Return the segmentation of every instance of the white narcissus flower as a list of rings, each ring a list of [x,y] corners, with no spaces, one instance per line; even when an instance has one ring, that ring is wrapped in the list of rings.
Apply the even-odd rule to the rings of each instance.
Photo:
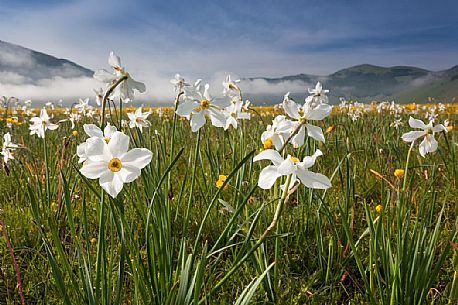
[[[448,132],[448,129],[444,125],[440,124],[433,126],[433,122],[431,121],[427,124],[420,120],[409,117],[409,123],[410,127],[415,128],[422,129],[422,131],[411,131],[406,133],[402,135],[402,139],[407,142],[412,142],[420,138],[424,140],[420,143],[419,148],[420,155],[423,157],[428,153],[436,151],[438,147],[438,142],[435,140],[434,135],[436,133],[442,131]]]
[[[71,124],[71,129],[74,129],[75,125],[75,122],[79,121],[81,119],[81,115],[78,113],[70,113],[69,115],[69,119],[67,119],[71,122],[72,126]]]
[[[16,149],[19,146],[16,144],[12,143],[11,136],[9,132],[5,134],[4,133],[3,140],[2,149],[0,153],[3,157],[3,161],[6,165],[7,164],[9,160],[14,159],[14,157],[12,151]]]
[[[283,107],[284,111],[288,114],[288,116],[297,121],[296,124],[303,124],[297,134],[290,140],[294,147],[299,147],[303,145],[305,140],[305,132],[307,129],[307,135],[311,137],[318,141],[325,142],[324,135],[320,127],[318,127],[304,122],[312,120],[322,120],[326,117],[329,116],[332,110],[332,106],[325,103],[315,103],[310,101],[306,101],[303,106],[298,105],[297,103],[292,100],[288,98],[283,100]],[[295,129],[293,127],[293,132]]]
[[[111,138],[116,131],[117,131],[116,127],[111,125],[108,123],[105,127],[103,133],[102,131],[99,127],[93,124],[85,124],[84,123],[83,128],[86,133],[90,138],[95,137],[99,138],[103,140],[107,143],[111,140]],[[81,163],[87,160],[86,151],[86,149],[87,141],[83,143],[82,143],[77,146],[77,155],[79,158],[79,163]]]
[[[102,88],[98,88],[100,89],[93,89],[94,92],[96,96],[96,102],[97,106],[101,106],[101,104],[103,100],[104,92]]]
[[[150,127],[150,122],[146,120],[151,113],[152,112],[142,112],[142,107],[138,107],[135,112],[129,113],[127,113],[128,118],[130,119],[129,126],[131,128],[138,127],[141,133],[144,126],[145,127]]]
[[[174,78],[170,80],[170,81],[172,85],[173,83],[175,92],[182,92],[184,87],[187,86],[189,86],[189,84],[185,82],[185,80],[181,75],[177,73]]]
[[[223,86],[223,95],[226,96],[233,98],[241,96],[240,95],[240,89],[237,84],[241,81],[239,80],[232,80],[230,75],[227,75],[225,81],[224,80],[222,84]]]
[[[98,137],[93,137],[87,140],[87,144],[85,148],[85,152],[87,159],[80,170],[83,175],[90,179],[99,179],[100,186],[114,199],[122,189],[124,183],[129,183],[133,181],[141,175],[141,169],[145,167],[150,163],[152,156],[152,152],[145,148],[136,148],[129,150],[129,137],[121,132],[115,132],[108,143]]]
[[[45,108],[42,108],[39,117],[34,117],[29,120],[34,124],[29,127],[30,133],[31,135],[36,134],[39,138],[43,138],[45,137],[45,133],[47,129],[52,130],[56,130],[59,126],[50,122],[49,117]]]
[[[119,57],[115,55],[113,51],[111,51],[109,57],[108,62],[115,72],[111,73],[103,69],[99,70],[94,73],[94,78],[107,84],[108,88],[110,86],[123,76],[127,76],[127,79],[117,86],[113,92],[112,97],[120,97],[123,101],[128,102],[134,98],[134,89],[142,93],[146,91],[145,84],[134,80],[124,69],[121,65],[121,61]]]
[[[221,107],[228,106],[213,99],[209,93],[209,84],[204,85],[203,91],[198,80],[194,86],[184,87],[184,100],[178,107],[176,112],[179,116],[184,117],[190,120],[192,133],[198,131],[206,122],[206,116],[210,117],[212,124],[216,127],[226,128],[226,118],[222,112]]]
[[[224,129],[227,130],[231,125],[233,128],[237,128],[239,119],[247,119],[249,120],[251,116],[250,113],[246,112],[243,107],[244,107],[244,102],[241,100],[233,100],[230,106],[226,107],[223,111],[223,112],[226,117],[226,125]]]
[[[85,98],[87,99],[79,99],[77,104],[73,107],[76,109],[80,112],[84,113],[89,107],[89,98]]]
[[[287,175],[291,175],[291,180],[289,186],[290,190],[293,187],[297,179],[308,188],[319,189],[326,189],[331,187],[331,182],[325,175],[309,171],[308,169],[313,166],[317,157],[322,155],[322,151],[318,150],[311,156],[305,156],[302,162],[298,158],[288,155],[287,159],[283,159],[281,155],[275,150],[271,149],[268,149],[263,151],[254,158],[253,161],[270,160],[273,164],[266,167],[262,170],[259,177],[258,186],[263,189],[270,189],[279,177]]]
[[[312,94],[306,98],[306,102],[321,103],[328,103],[328,98],[325,93],[329,93],[329,90],[326,90],[322,89],[322,84],[319,82],[318,81],[314,89],[308,89],[309,94]]]
[[[283,115],[279,115],[273,119],[272,124],[267,126],[267,130],[263,132],[261,136],[261,140],[263,144],[265,149],[269,149],[273,144],[277,150],[280,150],[283,146],[286,140],[290,134],[292,128],[294,124],[293,122],[287,119]]]

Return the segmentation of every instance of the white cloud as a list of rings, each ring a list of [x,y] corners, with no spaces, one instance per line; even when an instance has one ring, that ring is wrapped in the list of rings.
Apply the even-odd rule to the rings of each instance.
[[[79,78],[67,79],[60,77],[56,77],[52,79],[45,79],[41,80],[36,84],[10,84],[0,83],[0,91],[2,95],[13,96],[22,99],[33,99],[37,100],[48,99],[58,99],[63,98],[63,99],[92,96],[93,94],[92,88],[96,88],[96,81],[91,78],[83,77]]]

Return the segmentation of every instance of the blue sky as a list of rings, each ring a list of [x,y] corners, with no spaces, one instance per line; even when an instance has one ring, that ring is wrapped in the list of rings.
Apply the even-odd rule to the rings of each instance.
[[[301,1],[297,0],[281,1],[153,1],[141,0],[119,1],[97,0],[62,1],[48,0],[40,1],[0,0],[0,39],[71,60],[92,69],[106,67],[106,57],[111,49],[120,55],[124,64],[141,79],[165,79],[177,72],[194,77],[218,77],[229,72],[241,77],[264,76],[277,76],[305,73],[324,75],[349,66],[365,63],[387,66],[400,65],[412,65],[434,70],[445,69],[458,64],[458,1],[383,1],[343,0]]]

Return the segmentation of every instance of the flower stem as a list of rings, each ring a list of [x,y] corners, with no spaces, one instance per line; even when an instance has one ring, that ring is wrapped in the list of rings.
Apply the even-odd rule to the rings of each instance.
[[[193,192],[195,183],[196,171],[198,160],[197,160],[199,152],[200,143],[201,129],[199,129],[197,136],[197,142],[195,147],[193,163],[192,175],[191,179],[191,183],[187,208],[183,225],[183,233],[184,235],[188,224],[189,214],[189,213],[193,199]]]
[[[100,129],[101,127],[102,131],[105,126],[105,112],[107,100],[115,88],[128,78],[128,75],[124,74],[126,75],[121,76],[105,93],[102,100],[102,107],[101,120]]]
[[[46,137],[44,133],[43,136],[43,148],[45,172],[45,177],[46,197],[46,201],[49,208],[50,204],[50,199],[51,201],[50,194],[50,187],[49,176],[48,161],[47,146]]]
[[[287,145],[294,136],[299,132],[301,128],[305,123],[305,121],[301,121],[296,127],[294,131],[292,132],[284,143],[283,145],[278,152],[281,154],[284,149],[285,149]]]
[[[280,238],[278,237],[279,231],[279,226],[276,226],[276,229],[277,233],[275,237],[275,257],[274,262],[275,260],[274,271],[274,284],[275,290],[277,290],[278,291],[280,284],[278,266],[279,266],[278,262],[279,258],[280,246]],[[275,225],[279,222],[280,216],[282,212],[284,204],[288,195],[288,192],[289,186],[291,182],[291,175],[288,175],[283,190],[282,196],[279,200],[276,211],[274,217],[273,222],[275,221],[274,225]]]
[[[286,203],[289,197],[289,193],[288,191],[291,180],[291,175],[289,175],[285,184],[284,191],[281,198],[278,203],[274,216],[271,223],[267,228],[262,235],[255,244],[240,260],[236,262],[232,269],[228,271],[222,279],[217,283],[213,287],[210,291],[199,303],[200,304],[205,302],[206,298],[210,298],[222,284],[234,274],[238,269],[265,241],[268,236],[276,226],[278,222],[282,212],[284,204]],[[275,264],[279,263],[275,259]]]
[[[176,125],[177,115],[176,113],[179,103],[180,96],[185,93],[182,91],[177,94],[177,95],[175,99],[175,104],[173,116],[172,131],[171,137],[170,140],[170,147],[169,164],[171,163],[174,157],[174,145],[175,139]],[[168,180],[169,192],[171,189],[171,171],[168,176]]]
[[[404,173],[403,187],[402,189],[404,194],[406,187],[407,181],[407,177],[409,164],[411,153],[412,150],[414,145],[414,140],[411,144],[408,152],[407,157]]]

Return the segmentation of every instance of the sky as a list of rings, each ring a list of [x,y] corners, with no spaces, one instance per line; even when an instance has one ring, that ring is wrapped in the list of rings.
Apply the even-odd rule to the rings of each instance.
[[[0,0],[0,39],[55,56],[68,59],[93,70],[107,67],[107,56],[111,50],[118,54],[127,70],[138,79],[147,83],[150,92],[162,90],[170,78],[177,72],[191,79],[201,78],[215,80],[221,79],[228,73],[241,77],[275,77],[302,73],[326,75],[349,66],[366,63],[384,66],[411,65],[433,70],[442,70],[458,64],[458,1],[401,1],[338,0],[304,1],[295,0],[283,1],[178,1],[174,0],[160,1],[136,0],[124,1],[90,0],[42,1]]]

